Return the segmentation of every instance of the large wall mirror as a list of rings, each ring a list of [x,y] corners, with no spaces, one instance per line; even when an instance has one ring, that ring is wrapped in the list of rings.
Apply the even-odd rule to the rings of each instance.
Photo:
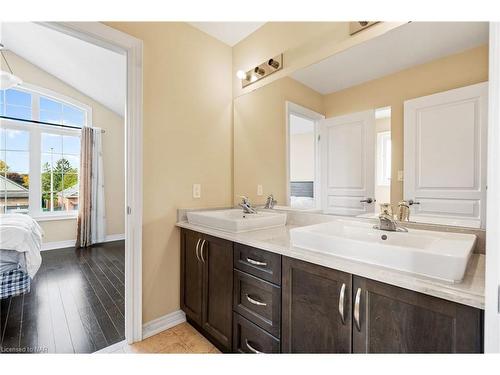
[[[273,194],[280,206],[344,216],[374,218],[383,210],[396,210],[399,205],[407,205],[409,215],[404,220],[435,224],[480,228],[485,228],[488,67],[488,24],[483,22],[412,22],[338,53],[234,99],[234,196],[247,195],[255,204],[262,204],[268,194]]]

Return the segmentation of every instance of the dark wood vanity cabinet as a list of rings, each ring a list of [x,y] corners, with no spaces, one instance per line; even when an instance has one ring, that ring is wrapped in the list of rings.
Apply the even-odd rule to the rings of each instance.
[[[353,275],[353,351],[357,353],[480,353],[482,349],[482,314],[481,310],[375,281]]]
[[[478,309],[353,275],[290,258],[283,257],[282,306],[282,351],[289,353],[476,353],[482,352],[482,312]],[[340,319],[343,305],[345,319]],[[345,284],[345,294],[342,299],[342,289]]]
[[[186,314],[188,320],[202,330],[221,350],[230,351],[232,344],[232,320],[233,266],[233,243],[229,241],[183,229],[181,233],[181,307]]]
[[[483,314],[481,310],[325,267],[191,231],[183,228],[181,234],[181,306],[189,321],[221,350],[248,353],[478,353],[483,351]]]
[[[286,353],[350,353],[352,328],[351,323],[351,302],[352,278],[350,274],[283,256],[282,265],[282,351]]]

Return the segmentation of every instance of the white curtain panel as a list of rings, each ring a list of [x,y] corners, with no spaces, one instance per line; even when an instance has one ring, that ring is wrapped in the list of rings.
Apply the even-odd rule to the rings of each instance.
[[[104,193],[104,175],[102,151],[102,131],[98,128],[94,128],[93,135],[93,148],[92,156],[93,160],[92,167],[92,181],[91,226],[91,240],[92,244],[97,243],[104,242],[106,234],[105,198]]]

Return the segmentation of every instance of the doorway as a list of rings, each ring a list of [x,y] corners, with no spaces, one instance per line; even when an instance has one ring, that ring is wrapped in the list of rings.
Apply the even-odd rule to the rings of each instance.
[[[287,189],[287,205],[294,209],[309,210],[321,209],[320,191],[319,154],[319,133],[318,124],[320,120],[324,119],[323,115],[291,102],[286,102],[287,134],[287,179],[286,183]]]

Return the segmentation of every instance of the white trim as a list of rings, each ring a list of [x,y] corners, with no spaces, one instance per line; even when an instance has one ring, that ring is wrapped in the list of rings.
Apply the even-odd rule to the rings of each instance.
[[[42,243],[42,246],[41,251],[43,251],[59,249],[71,247],[75,247],[76,239],[71,239],[73,240],[58,241],[54,241],[50,242]],[[106,236],[104,241],[99,243],[115,242],[113,241],[116,241],[125,240],[126,238],[125,234],[111,234],[113,235],[108,235]]]
[[[181,310],[178,310],[160,317],[144,324],[142,333],[143,339],[153,336],[161,332],[173,327],[186,321],[185,313]]]
[[[290,138],[289,119],[291,113],[310,119],[314,120],[315,144],[315,168],[314,189],[315,209],[321,209],[321,188],[320,190],[321,182],[320,150],[319,131],[319,121],[325,119],[325,116],[321,114],[302,106],[289,101],[285,101],[286,133],[285,159],[286,161],[286,178],[285,182],[286,188],[286,206],[290,206]]]
[[[59,213],[51,214],[53,213],[48,213],[44,215],[38,216],[30,215],[35,221],[39,222],[52,221],[73,220],[77,220],[78,216],[76,212],[69,212],[66,214]]]
[[[142,340],[142,210],[143,188],[142,184],[143,140],[142,134],[143,124],[143,41],[98,22],[43,22],[42,25],[55,29],[66,34],[117,52],[126,55],[127,61],[127,99],[125,115],[125,182],[126,206],[130,211],[123,207],[126,218],[125,273],[125,337],[129,344]]]
[[[121,233],[123,234],[116,234],[106,235],[104,242],[110,242],[124,240],[126,239],[126,237],[125,233]]]
[[[41,251],[45,251],[52,250],[67,248],[71,247],[75,247],[76,239],[74,240],[57,241],[42,243],[42,246]]]
[[[92,353],[93,354],[112,354],[118,352],[127,344],[126,340],[124,340],[119,342],[118,342],[109,346]]]
[[[484,347],[486,353],[500,353],[500,303],[499,299],[500,277],[500,258],[499,254],[500,244],[500,125],[500,56],[500,22],[490,22],[489,59],[489,93],[488,136],[488,157],[487,178],[488,182],[487,191],[486,252],[485,297],[485,310]]]

